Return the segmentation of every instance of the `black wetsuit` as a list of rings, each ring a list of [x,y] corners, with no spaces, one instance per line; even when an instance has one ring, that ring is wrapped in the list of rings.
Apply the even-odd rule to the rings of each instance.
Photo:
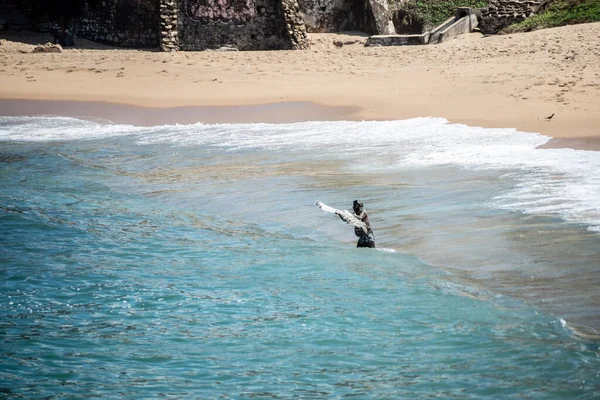
[[[363,229],[354,227],[356,237],[359,237],[357,244],[358,248],[364,247],[365,248],[375,248],[374,235],[370,225],[368,215],[366,212],[363,212],[359,215],[355,214],[355,216],[363,222],[364,222],[367,228],[366,234]]]

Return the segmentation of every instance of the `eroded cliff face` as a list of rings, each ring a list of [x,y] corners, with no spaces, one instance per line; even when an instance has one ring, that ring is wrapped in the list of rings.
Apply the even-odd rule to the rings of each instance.
[[[352,30],[356,25],[356,19],[353,14],[353,0],[298,0],[302,16],[309,32],[333,32],[343,30]]]
[[[393,25],[391,25],[391,17],[387,0],[298,0],[299,7],[308,32],[335,32],[356,30],[372,34],[387,34],[393,32]],[[392,28],[390,31],[390,24]]]
[[[301,49],[308,47],[308,41],[296,0],[180,0],[180,17],[178,21],[178,32],[180,48],[184,50],[201,50],[215,48],[227,45],[243,50]]]

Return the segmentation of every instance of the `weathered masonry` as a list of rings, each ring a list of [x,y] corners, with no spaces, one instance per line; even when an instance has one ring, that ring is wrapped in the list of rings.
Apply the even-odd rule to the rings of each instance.
[[[161,7],[164,3],[172,18],[176,15],[177,21],[164,20],[169,16],[161,13],[161,49],[168,50],[175,48],[183,50],[199,50],[230,45],[242,50],[306,49],[309,45],[304,23],[296,0],[161,0]],[[174,36],[178,36],[178,43],[172,45],[163,39]],[[170,31],[163,28],[171,26]]]
[[[304,49],[310,47],[307,32],[333,32],[345,30],[359,30],[373,34],[388,34],[393,30],[386,0],[44,0],[0,0],[0,25],[17,28],[14,15],[19,14],[19,21],[28,20],[31,26],[44,30],[56,29],[63,24],[68,26],[75,36],[117,46],[159,48],[164,51],[212,49],[226,47],[244,50]]]

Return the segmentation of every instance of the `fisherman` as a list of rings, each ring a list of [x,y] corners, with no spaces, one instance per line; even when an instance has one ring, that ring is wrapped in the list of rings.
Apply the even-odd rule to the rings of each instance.
[[[361,221],[366,225],[366,232],[364,229],[356,227],[354,228],[355,234],[359,238],[357,243],[357,247],[375,248],[375,244],[373,231],[372,231],[367,212],[364,209],[364,204],[357,200],[354,200],[353,205],[354,216]]]

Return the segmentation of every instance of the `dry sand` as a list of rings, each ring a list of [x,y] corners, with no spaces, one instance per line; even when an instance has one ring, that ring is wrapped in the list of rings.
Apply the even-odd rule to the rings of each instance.
[[[305,119],[326,119],[329,114],[335,119],[401,119],[424,116],[436,116],[471,125],[490,127],[512,127],[524,131],[538,132],[559,138],[553,145],[600,149],[600,23],[564,27],[528,33],[486,37],[478,33],[464,35],[442,45],[364,48],[366,37],[354,34],[312,34],[313,49],[306,51],[235,52],[187,52],[165,53],[149,50],[122,50],[78,40],[77,47],[58,54],[31,54],[32,45],[49,40],[49,35],[0,35],[0,98],[107,102],[146,107],[170,109],[183,106],[239,106],[291,102],[292,106],[309,102],[319,105],[345,107],[324,109],[321,113],[308,112]],[[224,115],[231,120],[272,120],[273,116],[251,108],[239,113],[232,107]],[[207,114],[187,109],[187,118],[205,120]],[[339,47],[334,44],[335,40],[349,43]],[[0,114],[8,105],[0,102]]]

